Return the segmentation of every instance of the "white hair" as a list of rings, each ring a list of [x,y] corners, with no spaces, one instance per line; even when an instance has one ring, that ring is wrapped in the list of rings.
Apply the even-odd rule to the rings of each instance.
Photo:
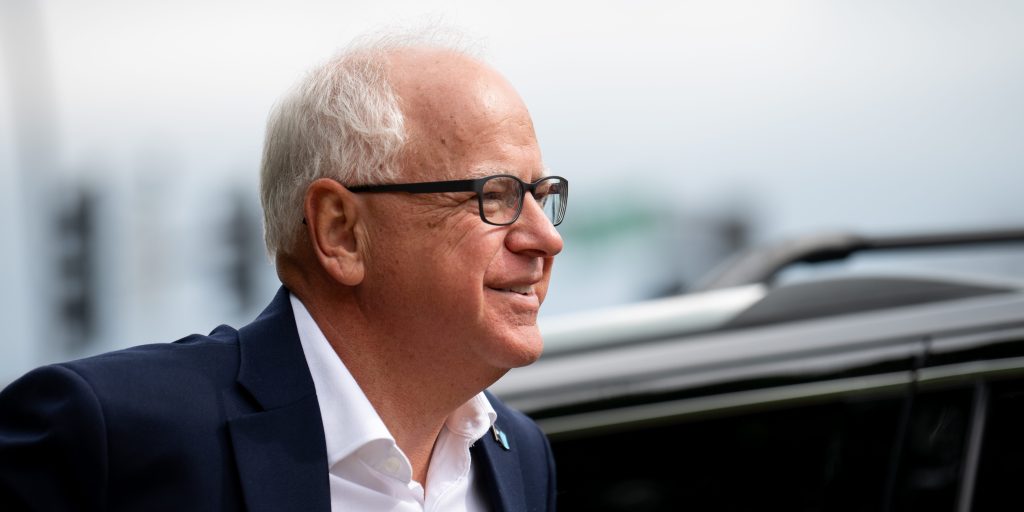
[[[269,257],[291,251],[301,227],[306,189],[314,181],[321,178],[333,178],[347,185],[386,182],[399,176],[399,156],[406,141],[404,118],[397,96],[388,78],[388,54],[401,48],[426,47],[441,48],[465,54],[476,53],[467,50],[461,32],[433,27],[407,34],[388,34],[364,37],[308,73],[274,108],[268,120],[261,166],[260,195],[264,213],[264,233]]]

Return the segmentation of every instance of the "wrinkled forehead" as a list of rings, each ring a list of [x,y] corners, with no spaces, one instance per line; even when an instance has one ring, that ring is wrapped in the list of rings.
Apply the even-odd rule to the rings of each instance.
[[[403,162],[407,179],[431,180],[473,178],[496,174],[512,174],[531,181],[545,174],[530,115],[523,101],[505,78],[492,68],[470,57],[447,50],[427,49],[413,49],[391,54],[389,75],[405,117],[407,141]]]
[[[539,167],[526,169],[520,168],[503,167],[499,165],[493,166],[483,166],[469,170],[462,176],[458,179],[474,179],[503,174],[519,177],[523,181],[529,183],[551,175],[550,169],[542,163]]]

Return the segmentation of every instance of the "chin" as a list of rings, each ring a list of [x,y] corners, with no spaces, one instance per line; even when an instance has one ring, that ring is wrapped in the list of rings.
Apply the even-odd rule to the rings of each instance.
[[[529,365],[536,361],[541,355],[543,351],[543,342],[538,328],[534,326],[521,326],[496,338],[501,340],[501,347],[494,347],[495,352],[491,354],[497,357],[494,365],[505,370]]]

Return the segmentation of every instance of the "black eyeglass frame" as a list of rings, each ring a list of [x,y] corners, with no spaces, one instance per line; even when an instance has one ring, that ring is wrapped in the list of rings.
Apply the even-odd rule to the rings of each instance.
[[[516,176],[505,174],[499,174],[476,179],[393,184],[359,185],[346,187],[350,192],[359,193],[405,192],[414,194],[433,193],[466,192],[475,192],[478,202],[480,219],[484,222],[491,225],[501,226],[510,225],[517,221],[522,211],[527,190],[533,195],[541,183],[548,180],[559,180],[563,186],[559,193],[561,197],[558,215],[552,221],[553,225],[557,226],[563,221],[568,198],[568,180],[560,176],[546,176],[528,184]],[[509,222],[501,223],[493,222],[487,219],[484,214],[483,193],[485,184],[489,181],[498,178],[511,178],[520,184],[521,193],[516,213]]]

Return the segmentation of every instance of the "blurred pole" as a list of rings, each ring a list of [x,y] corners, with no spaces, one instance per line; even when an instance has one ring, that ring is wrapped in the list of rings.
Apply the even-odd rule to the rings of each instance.
[[[226,262],[223,274],[226,278],[227,284],[237,306],[236,314],[249,313],[259,306],[260,300],[257,288],[259,262],[263,260],[262,240],[255,235],[260,232],[259,216],[251,210],[252,201],[250,196],[241,186],[229,191],[228,200],[230,207],[222,237],[226,246]]]
[[[53,340],[62,338],[63,334],[52,318],[56,279],[53,274],[50,255],[54,205],[53,197],[60,178],[58,171],[60,150],[55,92],[43,12],[39,2],[30,0],[0,0],[0,45],[3,49],[3,59],[12,133],[15,194],[11,212],[17,213],[13,222],[20,223],[15,232],[21,231],[19,240],[11,240],[13,250],[19,252],[24,268],[7,269],[15,283],[7,292],[7,297],[16,302],[19,314],[12,320],[23,327],[11,331],[23,333],[28,339],[14,340],[14,349],[28,354],[27,364],[34,365],[55,355]]]

